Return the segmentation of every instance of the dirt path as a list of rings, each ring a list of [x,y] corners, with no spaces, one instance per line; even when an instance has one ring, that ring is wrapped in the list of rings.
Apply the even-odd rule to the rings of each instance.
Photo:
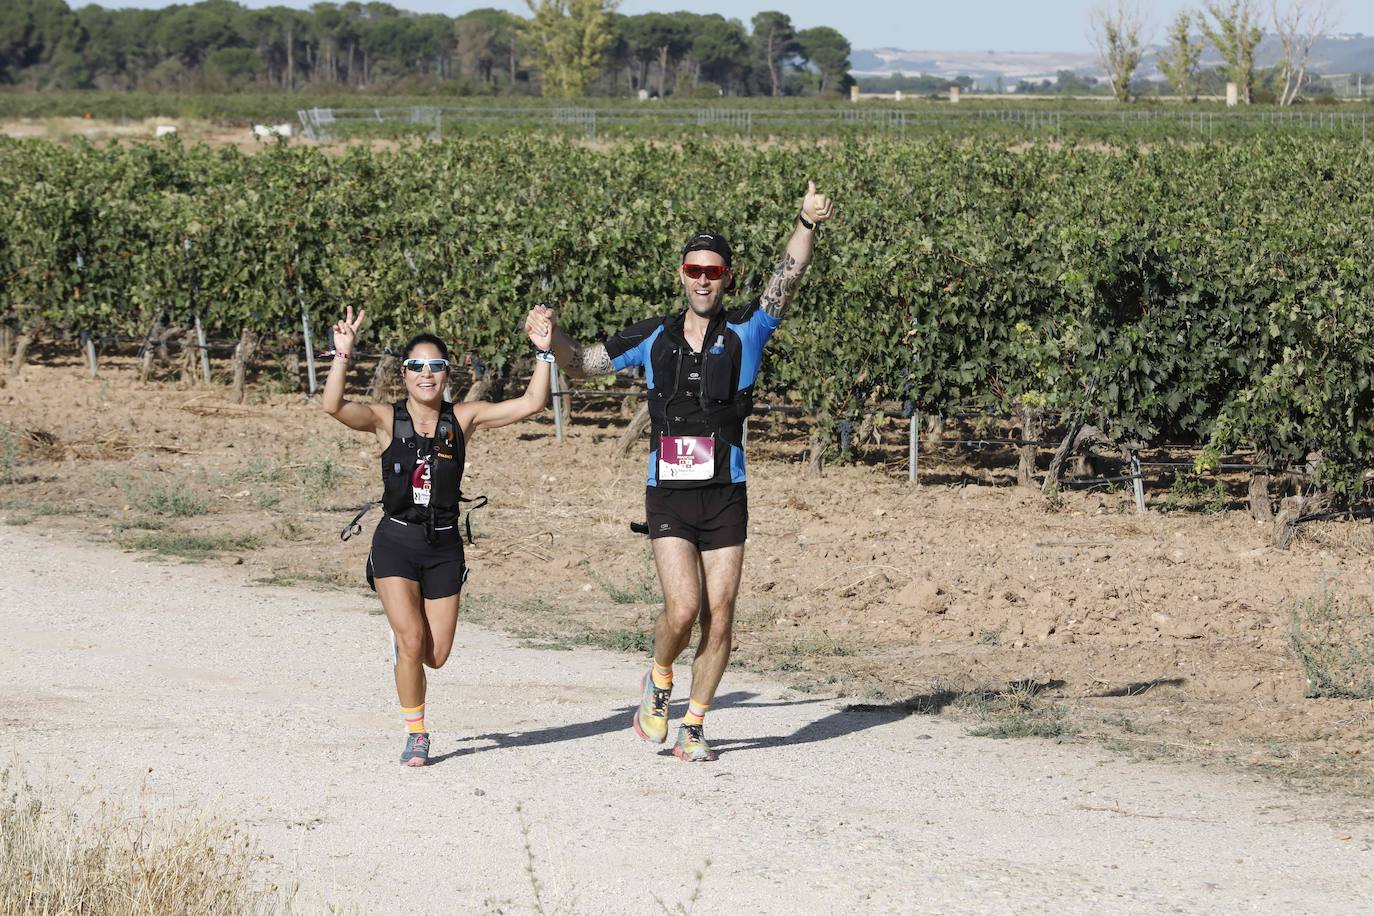
[[[252,586],[226,568],[158,564],[34,529],[0,531],[6,574],[0,581],[0,752],[71,799],[133,798],[143,786],[155,802],[223,812],[247,825],[267,853],[270,878],[300,887],[298,900],[311,910],[326,900],[372,912],[662,912],[699,895],[694,912],[893,912],[1355,912],[1374,899],[1374,811],[1175,765],[1134,764],[1084,747],[973,738],[949,722],[891,711],[855,711],[732,671],[709,722],[723,754],[717,765],[687,766],[640,743],[626,727],[640,662],[597,650],[540,651],[472,626],[462,626],[452,664],[432,679],[430,703],[439,763],[419,772],[394,765],[400,742],[384,624],[367,599],[351,594]],[[532,859],[540,899],[526,869]]]

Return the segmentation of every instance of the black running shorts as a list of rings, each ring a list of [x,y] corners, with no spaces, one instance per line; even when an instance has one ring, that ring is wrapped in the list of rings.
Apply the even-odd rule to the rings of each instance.
[[[439,599],[459,594],[468,574],[462,540],[456,526],[437,530],[435,544],[427,543],[424,525],[404,522],[388,516],[381,519],[377,524],[367,562],[367,576],[369,584],[375,590],[374,578],[400,577],[419,582],[422,596],[427,599]]]
[[[648,487],[646,494],[646,515],[650,538],[675,537],[690,541],[700,552],[745,544],[747,534],[748,513],[746,484],[736,484],[679,489]]]

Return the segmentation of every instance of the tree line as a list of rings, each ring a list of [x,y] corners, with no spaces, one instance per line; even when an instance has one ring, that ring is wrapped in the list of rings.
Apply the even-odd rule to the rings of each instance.
[[[0,84],[28,89],[187,90],[234,91],[337,89],[414,91],[429,90],[463,94],[623,95],[646,91],[650,96],[799,95],[848,91],[850,43],[833,27],[797,29],[786,12],[764,11],[747,25],[737,19],[683,12],[624,16],[615,11],[618,0],[527,0],[529,18],[494,9],[478,9],[456,17],[412,13],[382,2],[321,2],[304,11],[280,6],[251,10],[229,0],[211,0],[154,10],[69,7],[65,0],[10,0],[0,5]]]
[[[1220,82],[1236,84],[1238,101],[1247,105],[1256,100],[1257,85],[1264,84],[1280,106],[1292,105],[1315,81],[1308,68],[1313,45],[1333,28],[1334,12],[1331,0],[1269,0],[1266,10],[1259,0],[1203,0],[1199,8],[1180,10],[1167,27],[1164,50],[1159,57],[1160,70],[1178,95],[1191,101]],[[1114,97],[1127,102],[1138,92],[1134,77],[1151,39],[1147,16],[1139,0],[1104,0],[1091,11],[1091,35]],[[1266,13],[1280,47],[1279,63],[1268,72],[1256,68],[1256,52],[1265,35]],[[1201,60],[1207,45],[1211,45],[1223,61],[1221,68],[1203,72]]]

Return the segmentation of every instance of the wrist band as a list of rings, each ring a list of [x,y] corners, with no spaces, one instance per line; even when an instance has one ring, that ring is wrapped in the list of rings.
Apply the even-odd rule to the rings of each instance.
[[[341,357],[345,359],[351,359],[351,353],[334,350],[326,351],[320,354],[322,356],[331,356],[335,358]]]
[[[540,361],[552,364],[556,362],[556,356],[552,350],[538,350],[536,353],[535,358]]]
[[[803,227],[810,231],[815,231],[816,227],[816,223],[808,220],[803,214],[798,214],[798,220]]]

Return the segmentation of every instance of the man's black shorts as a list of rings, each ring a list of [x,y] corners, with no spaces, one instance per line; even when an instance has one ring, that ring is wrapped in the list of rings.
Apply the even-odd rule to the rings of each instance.
[[[367,579],[375,590],[374,578],[400,577],[419,582],[422,596],[427,599],[439,599],[459,594],[468,574],[462,540],[456,526],[437,530],[435,543],[431,544],[425,539],[425,525],[403,522],[388,516],[380,520],[375,531],[367,562]]]
[[[646,510],[649,538],[676,537],[689,541],[701,551],[741,545],[746,542],[748,517],[746,484],[735,484],[678,489],[648,486],[646,494]]]

